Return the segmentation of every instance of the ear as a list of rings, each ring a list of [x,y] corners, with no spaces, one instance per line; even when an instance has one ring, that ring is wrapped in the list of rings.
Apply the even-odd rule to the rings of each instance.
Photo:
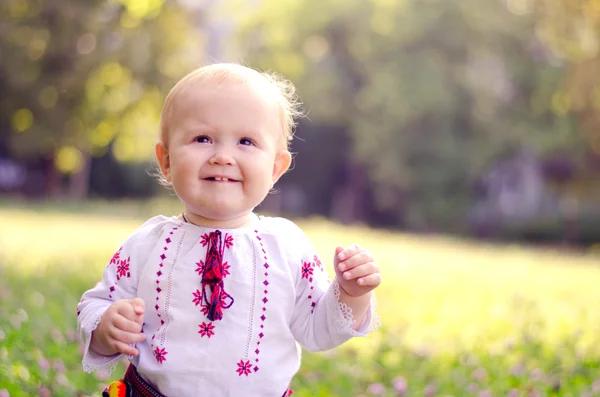
[[[155,149],[156,158],[161,170],[162,175],[164,176],[167,182],[171,182],[170,165],[170,161],[169,154],[167,149],[163,143],[160,142],[156,144]]]
[[[273,184],[275,184],[278,180],[289,168],[291,164],[291,155],[289,151],[283,150],[277,154],[274,164],[272,178]]]

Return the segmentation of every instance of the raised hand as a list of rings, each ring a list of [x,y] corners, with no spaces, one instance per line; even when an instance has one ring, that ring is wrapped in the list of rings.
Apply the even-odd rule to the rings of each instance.
[[[145,336],[141,331],[143,325],[145,305],[143,300],[139,298],[132,299],[124,299],[114,302],[104,313],[98,326],[93,332],[90,348],[97,353],[101,355],[108,356],[120,353],[136,356],[139,354],[138,350],[130,345],[145,340]]]
[[[371,254],[359,245],[354,244],[346,248],[339,246],[335,249],[334,264],[337,281],[342,289],[349,295],[354,297],[358,297],[368,293],[375,288],[381,283],[381,276],[379,272],[379,268]]]

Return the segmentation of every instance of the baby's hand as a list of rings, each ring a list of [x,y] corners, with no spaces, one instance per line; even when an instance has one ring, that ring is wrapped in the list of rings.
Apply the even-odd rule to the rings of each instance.
[[[122,299],[115,302],[105,311],[98,326],[92,334],[91,349],[101,355],[108,356],[120,353],[136,356],[139,354],[138,350],[129,345],[145,340],[145,335],[140,332],[143,324],[145,304],[143,300],[139,298],[133,299]]]
[[[363,248],[356,244],[346,248],[339,246],[335,250],[334,264],[337,280],[340,286],[348,295],[356,297],[361,296],[369,292],[378,286],[381,282],[381,277],[379,272],[379,268],[371,254]]]

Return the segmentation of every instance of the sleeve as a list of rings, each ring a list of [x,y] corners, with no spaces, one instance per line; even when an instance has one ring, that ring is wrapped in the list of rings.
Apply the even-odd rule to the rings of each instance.
[[[309,239],[298,227],[294,225],[294,230],[286,234],[292,237],[288,260],[292,269],[296,274],[295,286],[296,296],[294,311],[291,323],[292,333],[300,345],[311,352],[328,350],[336,347],[356,336],[365,336],[379,327],[380,323],[379,317],[375,313],[375,299],[374,294],[366,316],[360,327],[355,331],[351,327],[354,323],[351,308],[339,301],[340,292],[339,285],[335,280],[331,283],[327,272],[317,253]]]
[[[135,298],[137,294],[137,287],[141,272],[153,247],[160,236],[160,228],[156,227],[156,217],[147,222],[126,239],[122,246],[116,251],[106,266],[101,279],[94,287],[84,293],[77,307],[77,316],[78,328],[84,347],[83,359],[82,363],[84,371],[91,372],[96,369],[106,369],[109,373],[114,370],[118,362],[124,354],[118,354],[111,356],[101,356],[90,349],[92,332],[96,329],[104,313],[112,303],[118,300]]]

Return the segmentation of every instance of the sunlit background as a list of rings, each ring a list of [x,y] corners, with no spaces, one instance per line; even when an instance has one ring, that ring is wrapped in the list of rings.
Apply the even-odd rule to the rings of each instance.
[[[307,354],[293,385],[297,396],[600,396],[600,227],[600,0],[52,0],[1,0],[0,9],[0,396],[98,396],[112,375],[82,373],[74,308],[82,292],[92,286],[122,240],[149,216],[178,214],[180,207],[174,195],[156,182],[153,153],[162,101],[177,80],[200,65],[218,61],[235,62],[284,75],[295,83],[307,114],[299,122],[293,146],[294,166],[258,210],[295,219],[311,237],[324,258],[330,258],[336,244],[362,243],[376,255],[385,279],[377,295],[383,326],[379,333],[324,354]]]

